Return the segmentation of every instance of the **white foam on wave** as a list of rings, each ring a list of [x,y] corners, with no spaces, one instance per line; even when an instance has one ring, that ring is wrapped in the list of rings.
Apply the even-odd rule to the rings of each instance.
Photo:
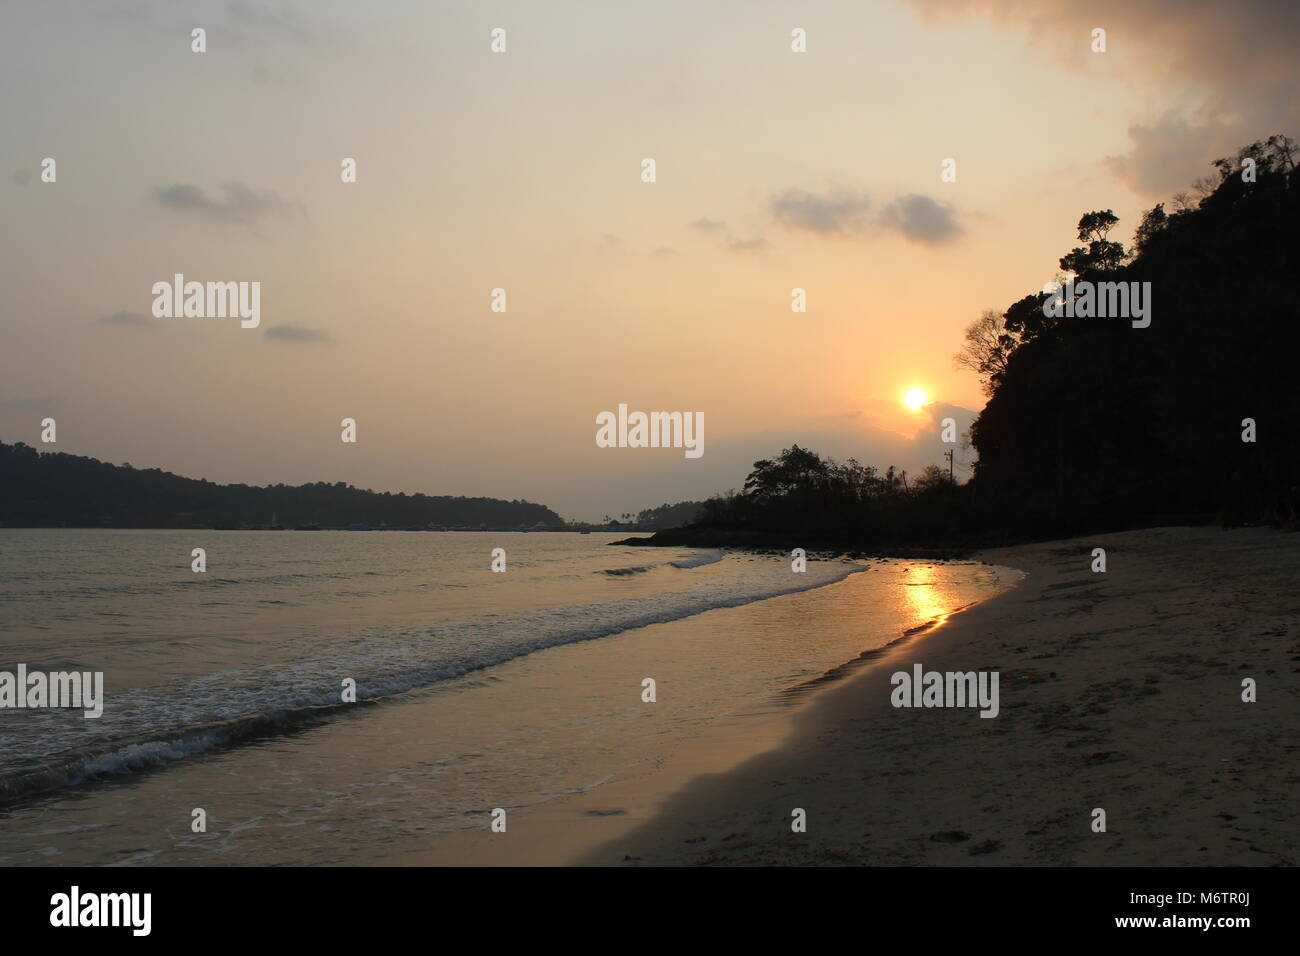
[[[73,785],[107,775],[161,767],[194,754],[231,745],[256,734],[275,733],[327,716],[341,707],[342,680],[355,680],[357,701],[374,700],[430,686],[552,647],[598,639],[630,630],[827,585],[865,568],[841,563],[810,563],[805,574],[792,575],[785,561],[736,560],[736,566],[702,579],[692,587],[648,596],[479,617],[431,629],[379,631],[361,634],[313,636],[306,644],[311,655],[286,663],[225,671],[107,695],[104,717],[94,721],[74,720],[45,711],[41,720],[4,728],[13,731],[0,758],[0,796]],[[687,568],[722,562],[725,554],[719,550],[682,560]]]

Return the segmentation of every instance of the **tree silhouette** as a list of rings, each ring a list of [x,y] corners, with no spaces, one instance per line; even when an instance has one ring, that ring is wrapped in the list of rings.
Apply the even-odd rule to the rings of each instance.
[[[1090,212],[1081,217],[1077,227],[1079,240],[1087,243],[1087,247],[1075,247],[1058,261],[1062,269],[1080,276],[1094,270],[1109,271],[1116,269],[1123,262],[1125,254],[1123,245],[1105,238],[1119,220],[1110,209]]]
[[[980,376],[982,387],[986,395],[990,395],[996,386],[996,382],[1005,371],[1008,359],[1016,344],[1016,339],[1005,331],[1003,317],[998,311],[989,309],[983,312],[979,318],[967,326],[964,335],[964,346],[953,357],[954,365],[974,372]]]

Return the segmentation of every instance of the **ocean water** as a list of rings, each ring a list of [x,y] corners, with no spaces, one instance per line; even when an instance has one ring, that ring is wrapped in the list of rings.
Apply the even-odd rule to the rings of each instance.
[[[610,545],[616,534],[0,530],[0,670],[103,672],[104,716],[87,720],[79,709],[0,709],[0,864],[353,864],[387,860],[456,829],[479,826],[494,806],[517,810],[652,770],[674,746],[717,718],[783,706],[786,692],[921,625],[1010,587],[1015,573],[981,564],[952,562],[809,560],[806,573],[793,574],[788,558],[692,549],[642,549]],[[191,571],[191,550],[206,549],[207,572]],[[491,572],[492,549],[505,548],[507,571]],[[656,702],[641,699],[645,677],[656,680]],[[343,702],[344,682],[355,682],[357,702]],[[206,817],[206,833],[191,828],[197,809]]]

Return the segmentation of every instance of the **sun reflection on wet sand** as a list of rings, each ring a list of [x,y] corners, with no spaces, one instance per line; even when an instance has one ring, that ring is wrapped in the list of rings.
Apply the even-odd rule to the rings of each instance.
[[[909,629],[909,634],[941,626],[959,609],[960,599],[955,589],[938,579],[933,566],[908,567],[902,584],[904,596],[913,611],[923,623]]]

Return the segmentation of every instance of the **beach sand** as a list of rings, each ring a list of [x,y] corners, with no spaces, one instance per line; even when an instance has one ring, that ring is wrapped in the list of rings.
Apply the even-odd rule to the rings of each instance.
[[[1300,857],[1300,827],[1293,804],[1300,780],[1300,536],[1261,529],[1162,528],[985,551],[977,559],[1029,572],[1018,586],[886,651],[776,713],[718,721],[654,772],[513,816],[505,834],[466,830],[392,863],[505,865],[1294,865]],[[893,708],[890,675],[918,664],[937,671],[997,670],[1002,676],[998,717],[983,720],[974,708]],[[1242,679],[1257,681],[1257,703],[1242,702]],[[1095,547],[1106,549],[1106,573],[1091,571]],[[793,809],[806,811],[806,833],[791,831]],[[1092,832],[1094,807],[1106,810],[1106,832]]]

